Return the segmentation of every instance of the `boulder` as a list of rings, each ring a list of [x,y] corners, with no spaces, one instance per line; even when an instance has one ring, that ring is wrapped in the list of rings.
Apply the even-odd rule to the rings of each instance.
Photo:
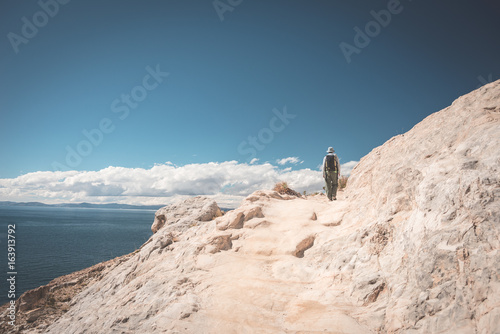
[[[156,211],[154,221],[151,227],[152,232],[155,233],[166,225],[173,225],[178,223],[184,218],[189,217],[193,220],[202,222],[209,221],[217,217],[222,216],[222,212],[215,201],[203,196],[196,196],[198,197],[189,198],[171,205],[166,206]]]

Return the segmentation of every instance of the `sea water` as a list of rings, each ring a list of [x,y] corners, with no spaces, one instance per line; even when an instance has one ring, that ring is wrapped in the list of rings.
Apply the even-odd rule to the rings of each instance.
[[[55,278],[134,251],[142,245],[152,234],[150,227],[154,219],[154,210],[102,209],[74,208],[39,207],[12,207],[6,206],[0,208],[0,306],[11,299],[8,295],[11,287],[8,281],[11,272],[15,272],[15,300],[24,292],[45,284]],[[15,262],[14,267],[9,268],[8,238],[15,241],[15,248],[10,250],[15,252]],[[15,229],[9,231],[9,225],[15,225]]]

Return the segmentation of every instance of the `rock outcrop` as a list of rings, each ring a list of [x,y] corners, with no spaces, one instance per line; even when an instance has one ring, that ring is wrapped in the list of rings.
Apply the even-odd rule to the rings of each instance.
[[[189,225],[194,221],[204,222],[209,221],[217,217],[222,216],[222,212],[214,200],[208,200],[206,197],[198,196],[185,200],[184,202],[175,204],[161,208],[155,213],[154,221],[151,228],[154,234],[166,224],[173,226],[180,231],[190,227]]]
[[[137,252],[112,268],[95,283],[90,285],[72,299],[68,311],[46,329],[35,328],[32,332],[63,333],[369,333],[499,333],[500,309],[500,80],[456,100],[451,106],[428,117],[407,133],[395,137],[363,158],[353,172],[346,190],[336,202],[329,202],[323,195],[300,198],[271,191],[258,191],[246,198],[239,208],[219,217],[217,205],[207,198],[192,199],[158,211],[152,228],[155,233]]]
[[[136,253],[127,254],[76,272],[56,278],[46,285],[28,291],[21,295],[17,301],[16,318],[14,327],[5,320],[11,320],[6,317],[8,304],[1,306],[0,311],[2,318],[0,322],[0,333],[21,333],[42,332],[52,323],[71,308],[73,298],[84,289],[97,282],[112,269],[128,259]]]

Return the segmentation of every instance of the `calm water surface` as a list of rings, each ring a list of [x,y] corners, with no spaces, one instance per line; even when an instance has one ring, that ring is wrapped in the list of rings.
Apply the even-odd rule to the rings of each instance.
[[[25,291],[48,283],[53,278],[73,272],[133,251],[141,246],[152,234],[150,227],[153,221],[155,211],[151,210],[86,209],[80,208],[22,207],[0,207],[0,262],[1,266],[0,305],[8,301],[8,283],[7,236],[9,224],[15,224],[16,256],[16,298]]]

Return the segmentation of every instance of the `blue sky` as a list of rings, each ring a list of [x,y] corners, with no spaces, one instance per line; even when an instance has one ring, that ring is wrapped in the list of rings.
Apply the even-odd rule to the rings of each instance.
[[[63,171],[71,174],[57,174],[60,179],[79,173],[99,172],[109,167],[150,170],[154,166],[175,166],[181,180],[198,180],[210,162],[222,168],[254,166],[257,175],[270,168],[279,174],[312,170],[316,171],[328,146],[333,146],[346,168],[393,136],[407,131],[428,115],[450,105],[454,99],[500,76],[499,5],[494,0],[458,1],[268,1],[231,0],[209,1],[117,1],[79,1],[57,0],[25,1],[6,0],[0,6],[0,74],[0,141],[0,179],[4,180],[1,200],[52,199],[46,201],[68,200],[107,201],[121,199],[101,197],[81,189],[68,196],[46,191],[47,182],[22,192],[22,179]],[[229,188],[237,181],[211,180],[220,188]],[[199,166],[193,174],[180,173],[187,166]],[[103,179],[103,188],[117,186]],[[351,46],[349,56],[340,46]],[[302,182],[301,189],[312,189]],[[237,193],[244,196],[245,188]]]

